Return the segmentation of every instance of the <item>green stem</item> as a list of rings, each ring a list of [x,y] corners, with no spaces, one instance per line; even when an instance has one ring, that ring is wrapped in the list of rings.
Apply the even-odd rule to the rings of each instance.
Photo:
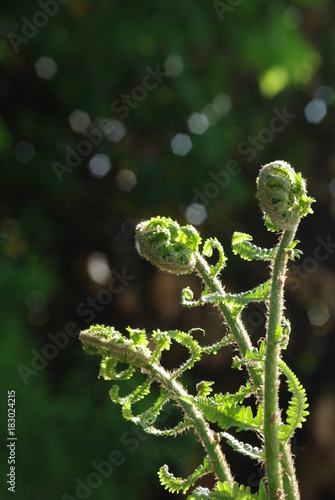
[[[245,357],[248,350],[252,350],[252,344],[249,336],[240,318],[233,315],[231,311],[227,305],[221,302],[218,306],[223,314],[242,355]],[[219,280],[215,276],[214,280],[210,274],[210,270],[209,266],[205,260],[201,255],[197,255],[196,265],[196,269],[198,273],[211,293],[217,293],[223,297],[224,297],[225,293]],[[252,366],[249,366],[248,369],[252,380],[256,389],[260,389],[262,385],[262,378]],[[261,394],[259,390],[258,394],[261,399]]]
[[[285,497],[285,500],[300,500],[300,494],[295,472],[290,445],[289,443],[280,443],[281,461],[283,473],[283,484]]]
[[[280,344],[278,341],[278,332],[281,327],[283,294],[288,254],[287,250],[294,237],[296,228],[291,230],[287,230],[283,232],[276,255],[272,272],[272,276],[268,323],[266,343],[266,349],[264,379],[264,399],[263,404],[264,426],[264,440],[265,460],[268,484],[269,496],[270,500],[276,500],[283,497],[283,484],[281,460],[281,451],[284,451],[282,446],[280,450],[279,435],[278,437],[281,421],[278,400],[279,376]],[[285,456],[285,464],[290,459],[286,451]]]
[[[165,389],[172,395],[171,399],[173,398],[183,410],[185,414],[192,423],[193,427],[201,442],[207,454],[217,479],[222,482],[226,481],[232,488],[234,481],[230,468],[222,451],[220,445],[220,441],[216,439],[216,435],[209,426],[202,414],[196,407],[192,401],[190,396],[181,384],[171,377],[171,376],[162,366],[155,363],[150,365],[150,372]]]

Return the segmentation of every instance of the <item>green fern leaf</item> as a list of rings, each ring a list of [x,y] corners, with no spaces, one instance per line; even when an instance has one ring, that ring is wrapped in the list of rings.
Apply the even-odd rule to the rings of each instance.
[[[179,477],[175,477],[172,473],[170,473],[167,465],[162,466],[159,470],[158,474],[161,483],[168,491],[173,493],[181,491],[184,493],[192,486],[194,485],[199,478],[212,472],[212,468],[207,458],[205,457],[203,464],[198,467],[188,478],[184,479]]]
[[[269,280],[264,283],[258,285],[252,289],[248,291],[235,294],[225,294],[224,300],[227,304],[231,300],[235,301],[238,305],[246,305],[252,302],[256,302],[265,301],[269,300],[270,294],[271,280]]]
[[[187,497],[187,500],[267,500],[267,495],[265,486],[263,481],[260,481],[260,485],[258,493],[252,494],[249,487],[240,486],[235,482],[232,488],[225,482],[223,483],[218,483],[215,487],[211,492],[208,488],[198,487]]]
[[[148,341],[147,336],[145,330],[137,329],[132,329],[131,327],[127,327],[126,329],[129,333],[129,335],[134,344],[138,345],[142,345],[146,347],[148,345]]]
[[[223,430],[227,430],[232,427],[235,427],[238,432],[244,430],[250,430],[259,431],[260,429],[258,419],[254,419],[253,413],[251,407],[244,407],[246,406],[236,404],[236,400],[228,394],[223,395],[217,395],[213,398],[207,397],[201,397],[195,398],[198,407],[208,421],[212,423],[217,423]]]
[[[222,347],[227,346],[233,343],[234,340],[232,334],[228,334],[219,341],[207,346],[203,347],[202,348],[202,352],[208,354],[212,354],[210,353],[216,354]]]
[[[289,368],[284,361],[281,360],[279,364],[281,370],[287,378],[287,384],[289,392],[293,395],[288,405],[286,423],[280,431],[279,436],[285,443],[291,438],[295,430],[302,427],[302,423],[306,421],[306,417],[309,416],[307,399],[305,390],[294,373]]]
[[[271,281],[269,280],[264,283],[258,285],[249,291],[238,293],[225,293],[223,294],[218,292],[210,293],[206,290],[202,294],[199,300],[193,300],[193,291],[188,287],[183,290],[182,293],[181,304],[187,307],[194,307],[206,304],[212,304],[217,305],[224,304],[228,306],[233,315],[236,316],[242,311],[243,307],[252,302],[268,301],[270,296]]]
[[[116,369],[119,362],[111,358],[106,358],[101,361],[100,366],[99,377],[103,377],[106,380],[126,380],[131,378],[134,372],[134,368],[130,366],[121,372],[117,373]]]
[[[195,362],[201,359],[202,350],[200,346],[196,340],[188,333],[182,332],[178,330],[170,331],[169,330],[168,335],[178,343],[182,345],[188,349],[190,353],[191,357],[177,369],[173,371],[173,377],[178,377],[184,372],[188,369],[193,367]]]
[[[208,396],[213,390],[211,386],[215,383],[212,381],[202,381],[198,383],[197,383],[196,387],[197,391],[197,396]]]
[[[258,247],[250,242],[253,240],[252,236],[248,234],[239,232],[234,232],[232,239],[232,245],[233,253],[248,261],[255,260],[273,260],[275,256],[276,252],[276,248],[268,249]]]
[[[304,253],[300,250],[295,248],[298,243],[300,243],[300,241],[298,240],[294,240],[289,246],[288,248],[289,258],[294,261],[296,259],[300,259],[300,256]]]
[[[228,433],[225,432],[220,433],[220,437],[224,437],[230,446],[236,451],[242,454],[258,461],[263,461],[264,457],[263,451],[259,448],[251,445],[247,443],[244,443],[238,440]]]
[[[144,429],[146,433],[157,436],[162,437],[176,437],[176,436],[185,432],[192,427],[191,423],[186,420],[182,420],[184,421],[179,422],[175,427],[167,429],[159,429],[153,426],[143,426]]]
[[[187,497],[187,500],[212,500],[213,496],[213,493],[207,488],[206,488],[199,486]]]

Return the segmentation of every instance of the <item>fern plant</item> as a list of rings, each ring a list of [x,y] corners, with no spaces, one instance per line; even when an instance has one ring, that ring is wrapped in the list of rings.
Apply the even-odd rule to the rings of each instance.
[[[290,442],[297,428],[301,427],[308,414],[305,391],[298,379],[282,359],[281,352],[287,345],[290,333],[290,324],[284,315],[284,285],[288,259],[299,258],[301,252],[296,247],[295,235],[300,219],[312,212],[311,205],[314,200],[307,195],[305,182],[300,173],[296,173],[287,162],[275,161],[261,168],[257,182],[257,195],[267,229],[279,234],[278,244],[272,248],[260,248],[253,243],[250,234],[235,232],[232,239],[232,251],[246,261],[261,260],[271,263],[269,279],[248,291],[234,294],[226,292],[219,277],[227,261],[223,248],[216,238],[207,239],[200,252],[201,237],[192,225],[181,226],[170,218],[156,217],[137,225],[136,243],[139,254],[161,270],[178,275],[195,272],[202,280],[204,287],[200,297],[195,299],[189,286],[182,293],[181,304],[190,308],[209,303],[218,308],[224,317],[226,329],[214,344],[202,346],[197,340],[197,328],[188,332],[155,330],[149,337],[144,330],[128,327],[125,335],[113,327],[93,326],[79,335],[87,353],[101,355],[100,376],[107,380],[124,381],[129,379],[137,372],[144,374],[144,380],[131,391],[125,382],[123,390],[127,393],[120,394],[119,385],[112,385],[110,392],[111,401],[121,406],[124,418],[142,427],[145,432],[158,436],[175,436],[187,431],[193,431],[203,446],[204,456],[203,461],[188,478],[175,477],[164,464],[159,471],[160,483],[171,492],[189,492],[187,499],[299,500],[299,490],[294,467]],[[204,380],[196,385],[196,394],[189,393],[181,381],[181,376],[205,355],[213,355],[230,344],[240,353],[233,358],[233,368],[245,368],[250,379],[233,394],[213,393],[213,382]],[[265,479],[260,481],[257,493],[236,482],[223,451],[228,446],[265,468]],[[264,339],[253,345],[241,317],[242,310],[253,301],[266,303],[266,330]],[[163,351],[168,350],[174,341],[188,349],[189,358],[177,368],[169,371],[160,363]],[[169,401],[181,409],[182,417],[174,427],[162,429],[158,424],[160,415]],[[281,414],[278,399],[280,376],[285,377],[291,398],[285,416]],[[158,384],[161,391],[149,408],[136,414],[133,408],[135,404],[149,395],[153,383]],[[258,447],[234,437],[239,430],[255,433],[259,442]],[[194,484],[207,473],[214,475],[216,483],[212,490]],[[206,260],[216,250],[218,257],[217,263],[213,265]],[[247,401],[251,396],[256,404],[251,406]]]

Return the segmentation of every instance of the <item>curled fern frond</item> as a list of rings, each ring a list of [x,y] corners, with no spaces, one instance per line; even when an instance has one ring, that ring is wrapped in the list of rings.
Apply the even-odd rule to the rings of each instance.
[[[190,273],[194,268],[196,261],[196,257],[201,240],[200,236],[194,227],[190,225],[180,227],[178,223],[169,218],[163,217],[156,217],[138,224],[136,228],[136,244],[139,254],[161,270],[178,275]]]
[[[210,276],[214,277],[218,275],[218,274],[226,265],[227,257],[225,256],[223,248],[220,242],[215,238],[208,238],[204,244],[202,254],[207,257],[211,257],[215,248],[219,252],[219,258],[218,263],[214,266],[210,265]]]
[[[286,376],[288,389],[292,394],[292,397],[288,405],[286,423],[282,428],[280,432],[280,436],[283,442],[287,442],[292,436],[295,430],[302,427],[302,423],[306,421],[306,417],[309,415],[307,399],[305,390],[294,373],[289,368],[284,361],[280,360],[279,366],[283,374]]]
[[[134,368],[129,366],[124,370],[118,373],[116,370],[118,362],[112,358],[105,358],[101,363],[100,368],[99,377],[103,377],[106,380],[126,380],[131,378],[134,372]]]
[[[181,491],[185,494],[191,486],[193,486],[198,479],[212,472],[212,468],[207,458],[205,458],[203,464],[198,467],[188,478],[184,479],[179,477],[175,477],[172,473],[170,473],[167,465],[165,465],[160,468],[158,473],[161,484],[170,492],[175,493],[173,492],[179,493],[177,492]]]
[[[190,358],[177,369],[172,372],[174,377],[178,377],[184,372],[189,369],[193,367],[195,362],[201,359],[202,350],[198,342],[190,334],[177,330],[175,330],[168,333],[171,338],[188,349],[190,353]]]
[[[276,252],[276,248],[267,249],[265,248],[261,248],[251,243],[253,239],[251,235],[245,233],[239,232],[234,232],[232,239],[232,250],[235,255],[240,255],[241,258],[248,261],[255,260],[273,260],[275,256]]]
[[[142,339],[136,337],[132,339],[128,339],[115,329],[112,327],[106,327],[102,325],[96,325],[87,330],[81,332],[80,337],[85,349],[88,354],[95,354],[99,355],[103,358],[111,358],[120,363],[125,363],[135,367],[145,366],[150,364],[151,352],[143,343]]]
[[[190,287],[187,287],[182,290],[181,297],[181,304],[184,306],[189,308],[194,307],[201,305],[201,301],[199,300],[193,300],[194,296],[193,292]]]
[[[275,161],[262,167],[257,180],[257,196],[259,200],[261,208],[265,216],[265,222],[269,230],[278,232],[283,229],[290,230],[294,229],[297,225],[300,219],[309,213],[312,213],[311,205],[315,200],[307,195],[306,185],[300,173],[296,173],[292,167],[287,162],[281,161]]]

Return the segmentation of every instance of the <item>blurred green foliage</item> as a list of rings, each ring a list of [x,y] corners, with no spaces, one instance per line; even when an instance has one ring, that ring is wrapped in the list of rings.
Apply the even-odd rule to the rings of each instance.
[[[278,158],[289,162],[308,179],[309,192],[317,199],[314,217],[302,224],[298,237],[305,255],[313,255],[318,237],[326,240],[334,228],[334,188],[328,188],[335,174],[333,86],[334,82],[334,5],[328,0],[287,0],[232,3],[188,0],[127,1],[84,0],[3,1],[0,8],[0,165],[1,330],[2,374],[0,385],[5,410],[7,390],[16,389],[17,429],[17,499],[61,498],[64,493],[75,496],[76,478],[84,480],[94,470],[91,463],[105,461],[113,450],[119,450],[126,460],[92,492],[92,499],[125,498],[130,500],[164,498],[155,470],[166,460],[177,475],[185,473],[197,463],[197,444],[185,437],[180,441],[138,440],[138,449],[131,452],[120,436],[130,431],[108,400],[108,387],[95,381],[99,361],[87,360],[75,336],[42,368],[24,382],[17,368],[20,364],[31,369],[33,356],[52,343],[48,334],[58,334],[72,321],[82,328],[93,322],[127,326],[164,327],[202,326],[217,337],[220,318],[181,311],[177,303],[183,282],[161,277],[141,260],[134,249],[134,223],[160,213],[185,223],[185,208],[194,202],[206,205],[207,218],[199,229],[203,236],[217,236],[223,243],[232,262],[226,277],[228,288],[254,286],[266,270],[257,265],[248,274],[229,248],[233,230],[248,231],[266,247],[264,230],[255,198],[255,181],[260,165]],[[331,251],[313,272],[305,272],[297,291],[288,290],[287,306],[293,314],[293,339],[288,354],[309,394],[313,409],[321,387],[334,389],[334,366],[331,355],[334,347],[334,259]],[[107,287],[95,281],[88,271],[89,258],[97,252],[106,257],[111,270],[133,276],[107,306],[89,315],[78,312],[78,306]],[[307,460],[315,452],[312,423],[308,432],[297,436],[299,446],[308,448],[300,457],[309,480],[300,468],[303,499],[334,498],[334,474],[325,474],[324,482],[310,480],[319,470]],[[100,130],[101,119],[122,121],[126,134],[118,141],[99,139],[89,155],[82,155],[75,169],[65,163],[70,148],[77,149],[85,134]],[[323,85],[328,93],[326,115],[317,123],[308,123],[304,110]],[[103,178],[92,177],[89,162],[97,154],[106,155],[112,167]],[[173,153],[170,142],[178,133],[190,136],[192,148],[184,157]],[[203,134],[191,133],[187,121],[193,113],[204,113],[211,124]],[[227,171],[232,160],[240,167],[238,175],[231,175],[225,187],[208,187],[215,175]],[[312,323],[308,312],[317,299],[328,311],[326,322]],[[147,74],[157,70],[169,72],[155,88],[142,90]],[[278,133],[270,128],[276,113],[293,115]],[[78,132],[72,124],[78,110],[89,116],[88,125]],[[258,481],[240,462],[234,467],[245,483]],[[125,94],[131,97],[127,118],[121,119],[120,102]],[[55,161],[68,167],[59,180],[55,172]],[[1,434],[6,436],[6,411],[1,412]],[[2,471],[7,471],[7,451],[1,452]],[[222,373],[229,368],[229,359],[222,360]]]

